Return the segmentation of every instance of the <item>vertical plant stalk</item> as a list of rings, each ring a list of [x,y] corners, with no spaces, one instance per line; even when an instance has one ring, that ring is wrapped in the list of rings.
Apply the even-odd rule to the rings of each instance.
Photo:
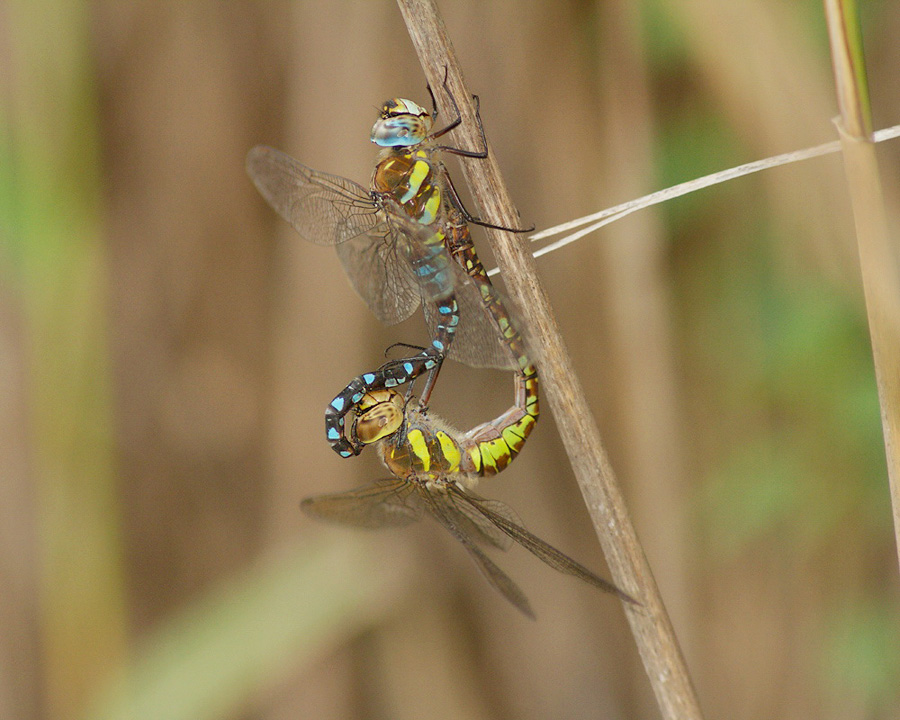
[[[534,259],[523,244],[523,240],[513,234],[488,230],[488,236],[509,291],[529,325],[533,336],[540,339],[540,369],[546,394],[616,584],[640,601],[642,608],[624,607],[664,719],[696,720],[702,717],[698,700],[666,610],[627,511],[582,388],[578,380],[545,293],[536,274]],[[457,100],[464,121],[454,132],[462,147],[479,147],[471,95],[464,85],[454,50],[433,0],[398,0],[399,7],[431,87],[440,98],[446,71],[448,89]],[[461,159],[464,174],[484,219],[514,228],[521,224],[492,155],[485,159]]]
[[[895,538],[900,556],[900,255],[895,244],[891,243],[873,137],[861,37],[855,3],[851,0],[824,0],[838,100],[841,114],[835,121],[840,135],[845,169],[854,217],[881,415],[894,520]]]

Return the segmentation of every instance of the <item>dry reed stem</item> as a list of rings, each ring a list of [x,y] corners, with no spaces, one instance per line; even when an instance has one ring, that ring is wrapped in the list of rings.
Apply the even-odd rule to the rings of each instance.
[[[643,604],[637,609],[625,604],[625,611],[664,719],[695,720],[702,718],[696,693],[651,571],[638,539],[600,438],[599,431],[569,357],[524,239],[509,233],[488,230],[488,236],[509,291],[529,325],[533,336],[541,339],[540,369],[546,394],[615,582]],[[479,147],[471,95],[465,87],[452,45],[432,0],[397,0],[430,85],[441,100],[445,71],[447,86],[459,104],[464,123],[454,132],[461,147]],[[494,223],[516,228],[521,224],[492,155],[485,160],[460,158],[464,174],[483,217]]]
[[[862,280],[864,289],[884,437],[894,521],[895,538],[900,556],[900,256],[891,241],[872,133],[861,41],[854,3],[837,0],[825,0],[826,17],[828,24],[836,86],[841,115],[836,121],[841,139],[844,163],[856,228]]]

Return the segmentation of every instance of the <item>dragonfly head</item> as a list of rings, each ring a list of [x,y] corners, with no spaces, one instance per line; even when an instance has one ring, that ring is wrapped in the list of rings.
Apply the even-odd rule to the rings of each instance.
[[[432,119],[428,111],[412,101],[400,98],[394,98],[384,103],[381,109],[379,118],[373,126],[371,134],[371,142],[383,147],[407,147],[417,145],[424,141],[427,137],[432,125]]]
[[[361,443],[365,445],[371,444],[388,436],[400,429],[404,419],[404,401],[401,395],[394,390],[386,389],[366,393],[356,406],[356,417],[353,423],[352,430],[353,437]]]

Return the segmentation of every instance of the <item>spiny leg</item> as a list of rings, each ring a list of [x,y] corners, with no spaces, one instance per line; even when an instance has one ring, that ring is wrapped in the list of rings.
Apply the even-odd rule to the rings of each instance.
[[[488,228],[517,233],[531,232],[535,229],[533,225],[527,228],[513,228],[491,223],[473,215],[466,209],[454,185],[450,175],[444,170],[443,178],[450,193],[451,202],[459,209],[466,221],[475,224]],[[482,120],[480,114],[480,100],[477,94],[472,96],[475,102],[475,121],[480,137],[481,149],[476,151],[467,150],[449,145],[437,145],[435,149],[462,156],[483,159],[488,157],[488,148]],[[429,140],[434,140],[444,135],[458,126],[462,120],[458,105],[447,84],[447,74],[445,68],[444,87],[455,113],[455,118],[443,128],[434,132],[429,136]],[[427,88],[431,97],[434,110],[433,116],[437,118],[437,106],[434,95],[429,84]]]

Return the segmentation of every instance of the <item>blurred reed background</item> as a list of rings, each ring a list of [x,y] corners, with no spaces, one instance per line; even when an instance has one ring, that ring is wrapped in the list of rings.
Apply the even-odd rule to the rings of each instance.
[[[255,143],[273,144],[316,168],[367,182],[375,153],[367,138],[379,103],[397,94],[427,103],[423,77],[395,5],[390,2],[17,2],[0,4],[0,598],[0,718],[83,718],[645,718],[659,715],[619,604],[515,551],[497,559],[532,599],[539,621],[529,623],[486,586],[461,550],[431,525],[373,535],[320,526],[300,515],[298,503],[306,495],[349,488],[384,474],[373,456],[342,462],[323,442],[324,405],[351,377],[378,364],[389,342],[422,340],[421,321],[385,330],[353,294],[332,251],[303,243],[262,201],[243,172],[244,153]],[[900,599],[877,401],[841,160],[834,156],[728,183],[635,215],[538,263],[602,428],[709,718],[897,718],[900,682]],[[440,4],[470,87],[481,95],[485,128],[526,222],[546,227],[705,173],[833,139],[836,110],[821,3],[759,0],[444,1]],[[480,492],[513,505],[533,531],[592,567],[603,568],[599,549],[548,411],[520,460]],[[880,1],[862,7],[876,128],[900,122],[900,5]],[[461,428],[492,417],[511,402],[511,380],[502,374],[450,366],[443,373],[431,407]],[[884,181],[896,217],[899,151],[896,142],[882,149]]]

